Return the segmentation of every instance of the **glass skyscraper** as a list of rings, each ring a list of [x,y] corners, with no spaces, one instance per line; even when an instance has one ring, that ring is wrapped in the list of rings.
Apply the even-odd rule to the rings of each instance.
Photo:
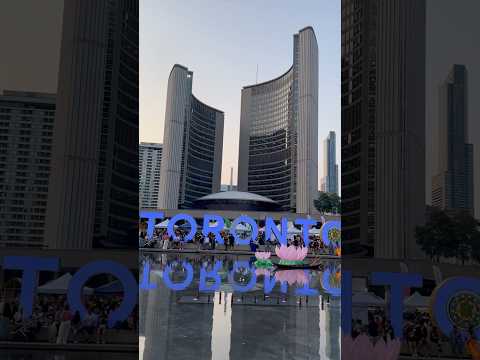
[[[322,184],[324,187],[323,191],[329,193],[333,193],[338,194],[338,165],[336,162],[336,135],[334,131],[330,131],[328,137],[324,141],[324,163],[323,161],[324,169],[324,179],[322,180]]]
[[[440,88],[439,159],[439,173],[432,179],[432,206],[446,210],[465,210],[474,215],[473,194],[473,145],[467,143],[468,125],[468,72],[464,65],[454,64],[445,81]]]
[[[318,191],[318,48],[314,30],[310,27],[306,27],[294,35],[293,64],[284,74],[272,80],[258,84],[247,86],[242,89],[238,179],[239,191],[246,191],[265,196],[281,204],[283,210],[301,213],[312,213],[313,203]]]

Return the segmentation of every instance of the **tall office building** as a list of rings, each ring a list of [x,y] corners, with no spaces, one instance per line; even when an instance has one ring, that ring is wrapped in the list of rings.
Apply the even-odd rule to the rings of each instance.
[[[224,119],[224,113],[198,100],[192,93],[193,72],[182,66],[177,64],[172,67],[168,83],[163,146],[158,208],[165,209],[191,208],[193,200],[220,190]]]
[[[362,247],[373,247],[375,236],[375,172],[376,76],[376,0],[355,1],[351,0],[342,0],[342,28],[341,71],[342,93],[341,103],[342,111],[341,158],[342,174],[341,184],[342,190],[342,250],[347,254],[360,252]]]
[[[440,89],[439,150],[439,170],[432,182],[432,206],[446,210],[465,210],[474,215],[473,172],[473,145],[467,143],[468,125],[468,73],[465,66],[455,64],[452,68]]]
[[[4,90],[0,98],[0,246],[31,247],[43,247],[50,170],[51,150],[53,134],[53,125],[55,113],[55,95],[45,93],[12,91]]]
[[[239,190],[250,192],[265,196],[281,204],[283,210],[307,214],[313,212],[313,203],[318,191],[318,46],[313,28],[306,27],[293,36],[293,65],[282,75],[272,80],[242,88],[238,180]]]
[[[379,0],[377,10],[377,94],[376,151],[376,218],[375,257],[388,258],[414,258],[422,256],[415,239],[415,228],[425,222],[425,73],[426,5],[424,0],[394,0],[386,2]]]
[[[425,0],[394,0],[386,2],[375,0],[356,1],[352,0],[342,0],[342,239],[345,255],[356,253],[365,247],[374,249],[376,257],[395,258],[420,256],[414,237],[415,227],[424,221],[425,203]]]
[[[158,202],[158,197],[160,178],[160,174],[162,151],[162,144],[141,142],[139,148],[139,169],[140,173],[139,180],[139,188],[140,208],[144,209],[149,208],[157,208]]]
[[[117,247],[138,246],[135,237],[138,213],[138,0],[112,0],[106,1],[84,0],[72,0],[64,3],[63,27],[53,147],[46,234],[49,248],[66,248]]]
[[[323,188],[322,191],[329,193],[333,193],[338,194],[338,166],[336,162],[336,135],[334,131],[330,131],[328,137],[324,141],[324,178],[321,183]]]

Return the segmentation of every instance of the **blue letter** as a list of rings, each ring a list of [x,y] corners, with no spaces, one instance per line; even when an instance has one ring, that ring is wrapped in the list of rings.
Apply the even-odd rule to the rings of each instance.
[[[339,221],[326,221],[328,222],[324,223],[321,229],[321,235],[323,243],[327,246],[331,245],[330,244],[330,241],[328,235],[328,234],[331,229],[338,229],[338,231],[341,231],[341,222]]]
[[[403,334],[402,328],[403,322],[403,289],[411,287],[422,287],[422,277],[418,274],[397,273],[379,272],[374,272],[372,275],[372,285],[389,285],[391,290],[390,310],[391,316],[391,321],[395,336],[401,339]]]
[[[204,217],[203,228],[202,233],[204,237],[207,237],[212,232],[215,236],[217,243],[223,245],[224,243],[223,237],[220,235],[220,231],[222,231],[224,227],[224,221],[222,217],[217,215],[210,215],[206,214]],[[210,226],[210,221],[216,221],[218,225],[214,226]]]
[[[311,296],[315,296],[318,295],[318,290],[314,289],[309,287],[309,280],[308,282],[304,284],[304,286],[295,290],[295,295]],[[311,275],[310,277],[310,273],[308,270],[304,270],[305,275],[310,281]]]
[[[327,268],[323,273],[321,281],[321,284],[325,291],[331,295],[335,297],[337,297],[341,296],[341,287],[339,288],[330,286],[330,277],[332,273],[331,269]]]
[[[202,291],[209,292],[213,292],[219,289],[221,284],[221,280],[220,276],[218,272],[222,269],[222,261],[216,261],[213,270],[209,271],[208,272],[204,266],[203,265],[200,271],[200,275],[199,290]],[[215,282],[212,286],[207,286],[206,281],[207,276],[208,278],[212,278],[216,281]]]
[[[437,288],[432,296],[435,300],[435,302],[432,309],[433,315],[440,329],[445,335],[450,336],[453,327],[450,321],[449,310],[449,305],[452,298],[456,295],[458,295],[462,292],[468,292],[480,295],[480,279],[471,277],[453,277],[445,281]],[[477,327],[475,331],[476,338],[480,338],[480,327]]]
[[[318,222],[314,221],[316,220],[299,218],[295,220],[295,224],[300,225],[302,225],[302,229],[304,242],[304,246],[308,247],[310,241],[309,238],[309,227],[314,225]]]
[[[236,261],[234,264],[232,271],[229,274],[229,280],[234,290],[240,292],[248,292],[255,285],[256,281],[256,272],[250,268],[250,265],[248,261]],[[246,285],[238,285],[235,280],[234,277],[235,272],[236,272],[242,267],[249,269],[250,275],[251,273],[251,278],[248,284]]]
[[[178,221],[183,220],[187,221],[190,225],[191,229],[189,234],[185,237],[185,241],[189,241],[193,239],[195,235],[197,229],[197,225],[196,222],[193,217],[187,214],[178,214],[173,217],[170,220],[167,227],[168,235],[173,238],[176,238],[174,230],[174,226]]]
[[[183,282],[177,283],[173,283],[171,279],[170,278],[170,274],[173,270],[172,269],[171,264],[167,265],[164,270],[163,275],[163,279],[165,283],[169,288],[173,290],[180,291],[186,289],[190,284],[192,282],[194,273],[193,268],[191,264],[187,262],[183,262],[182,265],[187,271],[187,275],[185,280]]]
[[[115,262],[107,260],[102,260],[89,263],[80,269],[72,278],[70,282],[67,297],[69,304],[74,312],[78,310],[82,318],[86,315],[86,310],[81,300],[83,286],[89,278],[95,275],[107,273],[112,275],[122,282],[124,296],[123,301],[119,307],[110,313],[108,320],[108,326],[113,327],[116,322],[127,319],[134,307],[137,301],[138,287],[137,283],[131,272],[124,266]]]
[[[140,214],[140,218],[146,218],[148,219],[147,224],[147,237],[150,238],[153,236],[154,229],[155,225],[155,219],[163,219],[164,214],[162,213],[164,212],[152,211],[141,211]]]
[[[242,215],[238,217],[233,221],[233,222],[230,229],[230,232],[233,236],[235,240],[235,244],[240,245],[247,245],[249,244],[251,239],[255,240],[258,234],[258,228],[256,222],[251,218],[248,216]],[[251,235],[249,238],[243,239],[239,236],[238,236],[236,232],[236,227],[241,223],[246,223],[250,225],[251,227]]]
[[[282,217],[281,220],[281,230],[279,231],[272,218],[270,217],[266,217],[265,228],[265,239],[266,241],[270,240],[272,232],[279,241],[281,245],[287,245],[287,241],[288,223],[286,218]]]
[[[352,311],[352,275],[350,271],[342,271],[341,280],[341,327],[345,335],[349,336],[351,335]]]
[[[150,262],[148,261],[146,261],[143,268],[143,274],[142,279],[140,285],[140,289],[145,290],[155,289],[157,288],[156,284],[152,283],[149,282],[150,268]]]
[[[5,256],[3,264],[4,269],[23,270],[21,289],[20,301],[23,311],[23,318],[29,318],[32,314],[34,291],[37,279],[37,271],[54,271],[58,270],[59,262],[59,258],[45,258],[39,257],[17,256]]]

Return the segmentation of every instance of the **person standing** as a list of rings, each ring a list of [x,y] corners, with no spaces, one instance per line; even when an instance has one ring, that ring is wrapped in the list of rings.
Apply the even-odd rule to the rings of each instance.
[[[450,335],[450,342],[452,349],[453,354],[456,355],[462,355],[463,353],[462,335],[457,326],[455,324]]]
[[[165,232],[163,236],[163,245],[162,249],[165,250],[167,250],[169,246],[170,236],[169,238],[168,232]]]
[[[72,317],[73,317],[68,305],[65,305],[61,317],[61,321],[58,333],[57,340],[57,344],[67,344],[70,332],[71,327],[71,323]]]

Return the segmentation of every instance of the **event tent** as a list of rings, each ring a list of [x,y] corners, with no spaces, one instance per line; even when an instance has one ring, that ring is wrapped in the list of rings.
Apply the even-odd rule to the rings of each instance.
[[[382,298],[370,292],[358,292],[353,295],[352,300],[353,306],[384,306],[386,301]]]
[[[429,306],[429,302],[430,298],[427,296],[423,296],[417,292],[416,292],[404,300],[404,304],[406,307],[423,308],[428,308]]]
[[[162,222],[155,225],[155,228],[166,228],[168,227],[169,219],[167,219]],[[176,225],[174,225],[174,228],[178,228],[178,226]]]
[[[124,291],[121,281],[117,280],[108,283],[94,289],[95,293],[104,294],[120,293]]]
[[[67,293],[72,276],[70,273],[66,273],[58,278],[47,283],[37,288],[37,292],[40,294],[65,294]],[[93,289],[84,286],[83,291],[84,294],[93,294]]]
[[[310,228],[309,230],[309,234],[312,235],[320,235],[321,233],[321,229],[314,228]]]

